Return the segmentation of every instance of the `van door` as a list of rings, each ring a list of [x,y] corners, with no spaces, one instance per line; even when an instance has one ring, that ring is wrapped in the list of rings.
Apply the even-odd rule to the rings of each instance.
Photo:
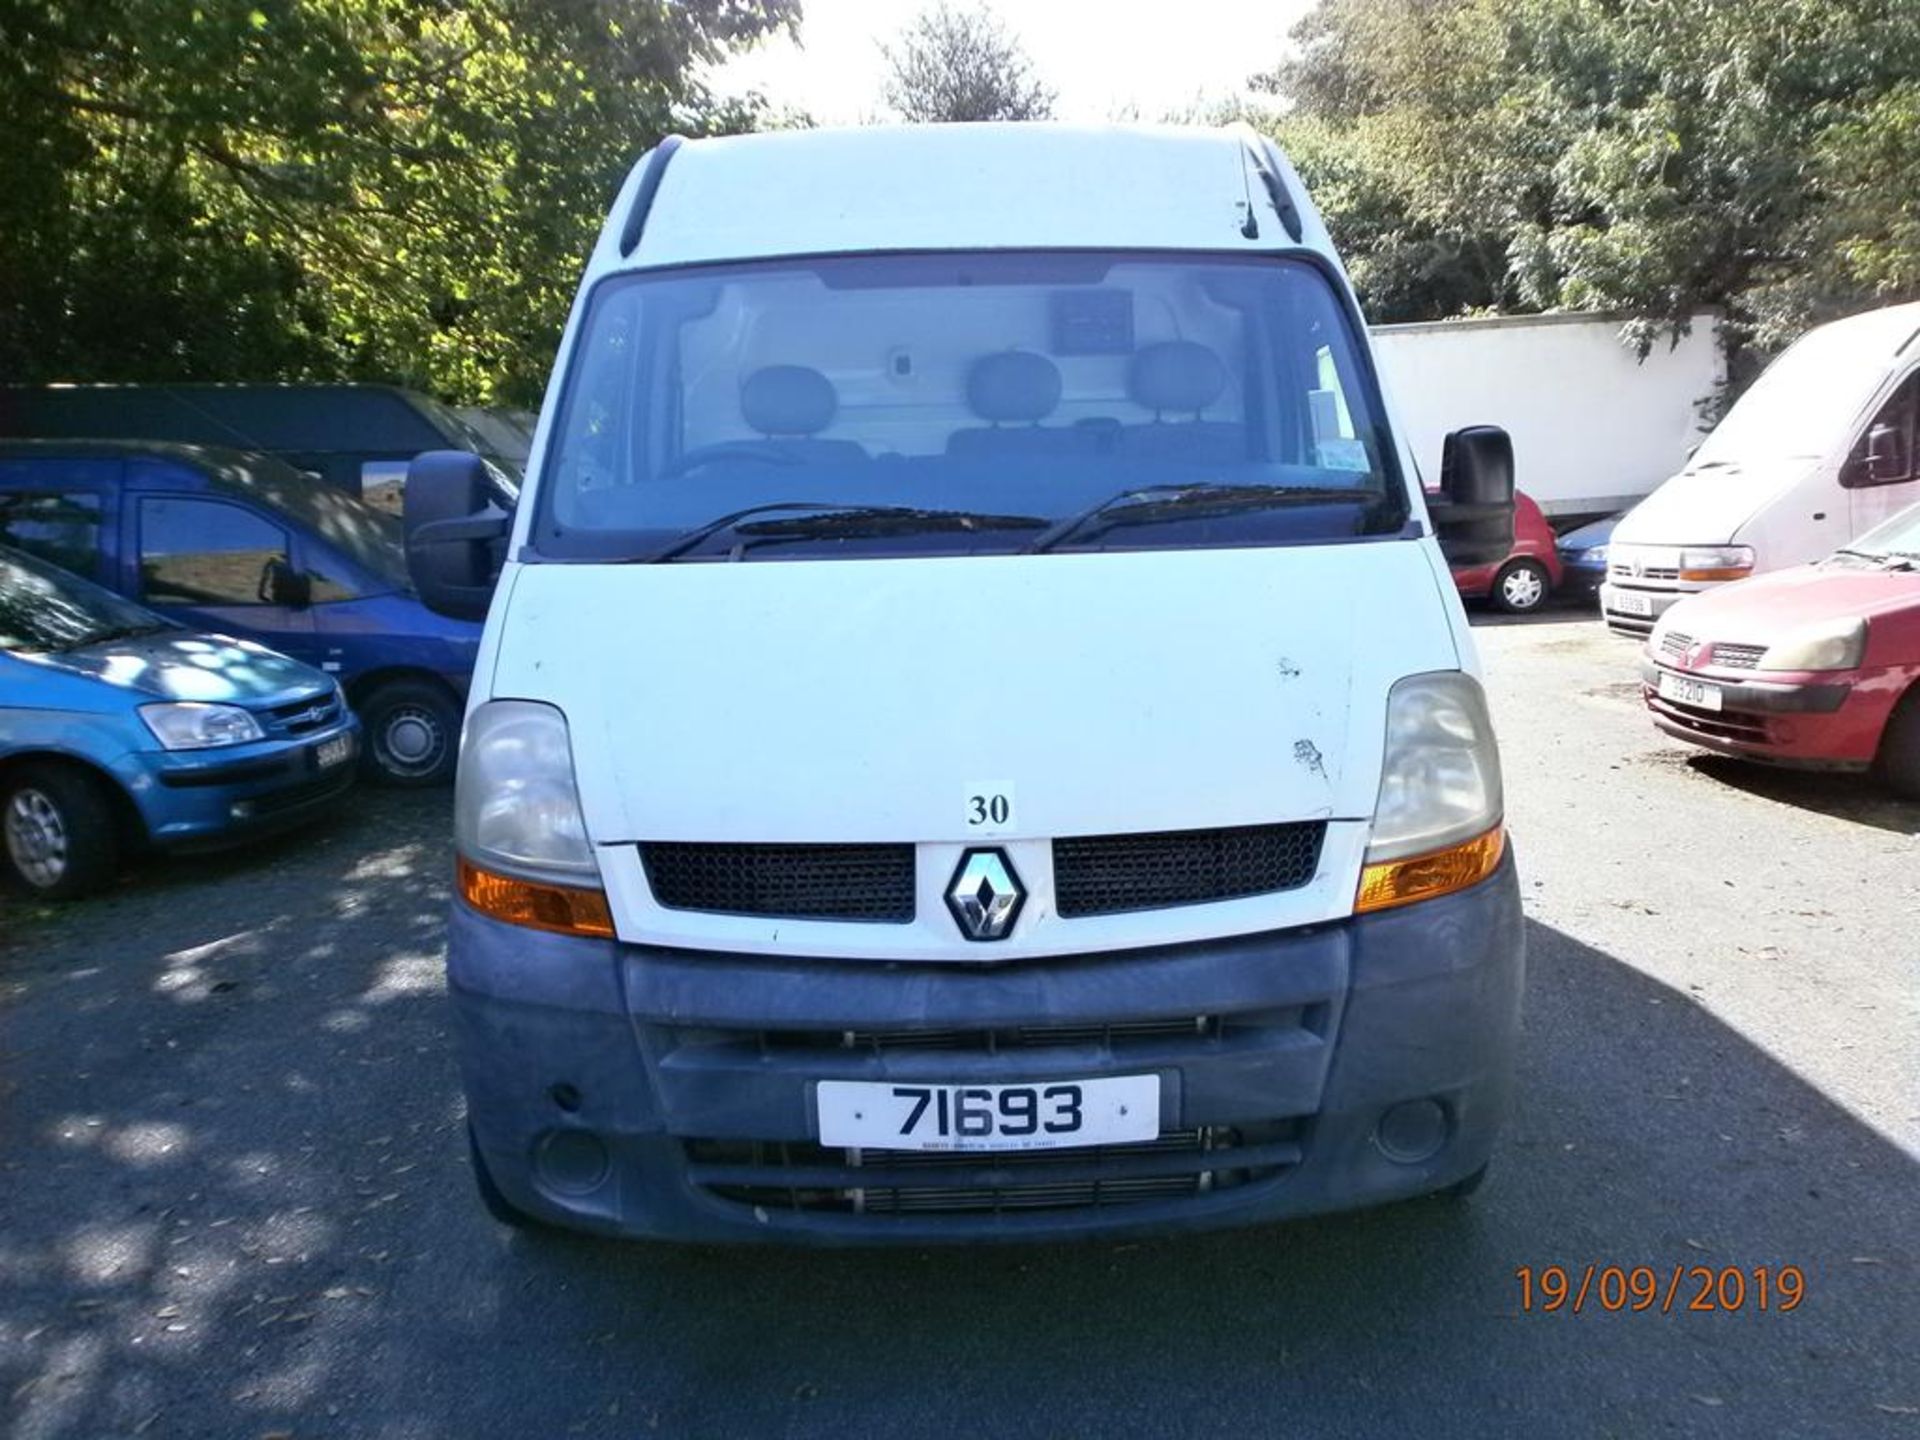
[[[310,610],[264,600],[266,566],[274,560],[291,564],[290,537],[281,525],[247,506],[200,496],[140,495],[137,510],[138,599],[159,612],[192,627],[252,639],[298,659],[314,663],[315,637]]]
[[[1856,537],[1920,499],[1920,370],[1907,375],[1867,424],[1841,468],[1840,477],[1847,494],[1851,537]]]

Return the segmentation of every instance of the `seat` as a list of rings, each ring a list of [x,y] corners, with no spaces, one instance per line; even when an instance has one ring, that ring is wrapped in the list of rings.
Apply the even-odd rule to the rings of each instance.
[[[1228,370],[1214,350],[1192,341],[1177,340],[1147,345],[1135,353],[1129,368],[1129,395],[1137,405],[1154,412],[1154,421],[1123,427],[1118,438],[1118,452],[1124,457],[1204,463],[1238,463],[1247,460],[1246,428],[1239,423],[1205,420],[1202,413],[1224,393],[1229,380]]]
[[[734,455],[749,464],[757,451],[776,461],[807,464],[834,463],[869,458],[866,449],[855,441],[819,438],[819,432],[829,427],[837,414],[838,400],[833,384],[823,373],[810,367],[783,364],[763,367],[748,374],[740,386],[740,409],[744,422],[759,438],[724,441],[691,451],[679,462],[680,468],[693,468],[708,454],[717,465]]]
[[[986,426],[960,429],[949,436],[946,448],[950,455],[995,455],[1018,456],[1083,455],[1095,453],[1097,438],[1087,427],[1049,427],[1040,423],[1057,408],[1063,388],[1059,368],[1047,357],[1028,351],[1009,350],[982,357],[970,367],[967,382],[968,405],[976,416],[989,422]]]

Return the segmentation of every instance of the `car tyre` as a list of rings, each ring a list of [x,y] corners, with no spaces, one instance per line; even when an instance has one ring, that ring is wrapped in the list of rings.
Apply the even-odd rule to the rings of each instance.
[[[1920,684],[1910,688],[1897,704],[1884,730],[1876,758],[1875,768],[1883,783],[1903,798],[1920,801]]]
[[[1523,614],[1538,610],[1545,602],[1551,592],[1551,577],[1543,565],[1531,559],[1519,559],[1507,563],[1495,576],[1489,592],[1489,599],[1496,608],[1507,614]]]
[[[20,768],[0,783],[0,855],[8,880],[25,892],[41,899],[70,901],[105,888],[118,870],[120,851],[119,821],[111,797],[102,782],[70,765],[38,764]]]
[[[459,706],[450,692],[430,680],[394,680],[378,686],[356,707],[364,727],[364,763],[368,778],[390,786],[416,788],[444,785],[452,780],[457,759],[460,719]]]
[[[544,1228],[541,1222],[512,1204],[498,1188],[484,1160],[471,1124],[466,1127],[471,1169],[482,1202],[489,1215],[500,1224],[516,1229],[535,1229]]]

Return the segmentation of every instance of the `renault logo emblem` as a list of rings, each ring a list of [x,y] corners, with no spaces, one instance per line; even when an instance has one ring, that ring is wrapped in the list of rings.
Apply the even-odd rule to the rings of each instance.
[[[946,894],[947,905],[964,937],[973,941],[998,941],[1012,932],[1026,894],[1009,861],[1000,849],[969,849],[963,854]]]

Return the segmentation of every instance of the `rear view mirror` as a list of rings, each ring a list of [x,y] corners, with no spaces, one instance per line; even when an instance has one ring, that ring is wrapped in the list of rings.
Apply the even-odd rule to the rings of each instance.
[[[491,503],[491,481],[483,459],[466,451],[431,451],[417,456],[409,465],[403,501],[403,523],[408,571],[422,602],[436,612],[458,618],[485,618],[512,518]]]
[[[1866,438],[1865,477],[1868,483],[1885,483],[1907,478],[1909,470],[1903,435],[1899,429],[1891,425],[1877,424],[1870,429]]]
[[[1440,479],[1440,497],[1428,506],[1441,549],[1450,566],[1461,567],[1497,564],[1511,552],[1514,534],[1514,463],[1511,439],[1505,430],[1494,426],[1474,426],[1455,431],[1445,438]]]

